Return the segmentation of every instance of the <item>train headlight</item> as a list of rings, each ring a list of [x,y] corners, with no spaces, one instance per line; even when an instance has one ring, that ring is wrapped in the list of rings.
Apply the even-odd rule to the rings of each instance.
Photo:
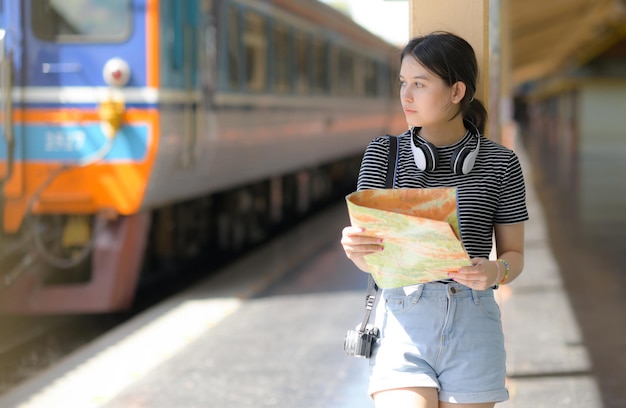
[[[115,57],[107,61],[103,69],[103,78],[105,82],[110,86],[120,87],[125,86],[128,82],[130,78],[131,73],[130,68],[127,62],[120,58]]]

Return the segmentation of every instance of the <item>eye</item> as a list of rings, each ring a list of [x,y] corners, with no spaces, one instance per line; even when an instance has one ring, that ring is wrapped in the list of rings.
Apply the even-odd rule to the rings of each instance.
[[[424,84],[420,82],[416,82],[415,84],[417,88],[421,88],[425,85]]]
[[[398,84],[400,87],[404,87],[406,84],[406,82],[401,80],[398,82]]]

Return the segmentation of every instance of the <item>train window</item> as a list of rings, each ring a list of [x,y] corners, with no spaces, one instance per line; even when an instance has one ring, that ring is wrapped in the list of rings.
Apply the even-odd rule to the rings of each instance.
[[[183,23],[184,25],[181,9],[173,0],[169,4],[169,10],[168,17],[171,21],[171,26],[166,36],[169,43],[169,62],[174,71],[179,71],[183,68],[184,62],[184,58]]]
[[[314,40],[312,46],[313,54],[313,58],[311,66],[312,70],[312,83],[313,91],[318,94],[327,93],[329,84],[328,77],[328,70],[327,65],[328,61],[327,54],[327,46],[322,40]]]
[[[267,48],[266,21],[262,16],[256,13],[248,12],[245,15],[245,28],[243,40],[245,49],[246,67],[246,75],[247,89],[251,91],[264,91],[267,87]]]
[[[348,50],[340,50],[338,59],[339,79],[339,96],[353,96],[355,89],[355,62],[354,57]]]
[[[374,67],[376,75],[376,96],[381,97],[390,97],[392,92],[392,88],[400,88],[394,85],[398,82],[397,78],[391,78],[391,73],[387,64],[379,61],[374,62]]]
[[[353,96],[365,96],[365,81],[366,59],[360,56],[352,54],[353,66],[353,78],[352,76],[353,87],[352,92]]]
[[[340,80],[339,77],[339,49],[334,46],[330,46],[328,55],[329,65],[329,75],[330,91],[332,95],[338,95],[339,93]]]
[[[239,17],[237,9],[231,6],[229,10],[229,22],[228,29],[229,27],[228,44],[228,72],[230,88],[235,90],[239,88],[239,70],[240,66],[239,53]]]
[[[310,72],[310,54],[309,39],[302,32],[295,35],[295,48],[296,54],[295,80],[296,92],[301,94],[309,92]]]
[[[378,95],[378,77],[375,62],[368,59],[363,62],[363,69],[364,91],[366,96],[372,97]]]
[[[101,42],[106,41],[121,42],[126,40],[130,34],[132,17],[130,4],[130,0],[31,0],[30,5],[31,25],[34,35],[45,41],[68,42]]]
[[[395,66],[393,68],[385,63],[380,66],[381,73],[381,93],[382,95],[397,99],[400,93],[399,90],[400,89],[397,85],[398,82],[399,68]]]
[[[277,23],[273,28],[273,81],[274,91],[278,93],[288,93],[290,89],[289,48],[289,32],[288,28]]]

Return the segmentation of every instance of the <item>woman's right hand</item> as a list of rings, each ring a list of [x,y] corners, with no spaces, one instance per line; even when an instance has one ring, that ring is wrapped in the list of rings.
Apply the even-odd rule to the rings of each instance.
[[[382,251],[384,248],[382,244],[383,240],[379,237],[369,235],[363,228],[348,226],[343,229],[341,243],[348,258],[361,270],[370,273],[369,268],[364,259],[365,255]]]

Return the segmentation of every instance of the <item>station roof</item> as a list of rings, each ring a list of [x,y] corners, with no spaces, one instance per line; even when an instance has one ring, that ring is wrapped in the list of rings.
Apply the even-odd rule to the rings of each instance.
[[[516,85],[545,78],[573,67],[581,66],[619,42],[626,37],[626,0],[509,0],[505,23],[510,24],[511,32],[513,81]]]

